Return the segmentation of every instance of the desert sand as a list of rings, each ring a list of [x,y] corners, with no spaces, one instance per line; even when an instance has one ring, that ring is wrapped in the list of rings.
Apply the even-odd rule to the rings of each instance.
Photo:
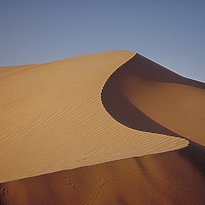
[[[0,200],[2,204],[93,204],[204,204],[205,198],[205,139],[203,135],[205,119],[205,84],[185,78],[135,53],[127,51],[112,51],[73,58],[44,64],[34,65],[4,67],[0,68],[0,91],[1,95],[0,104],[1,119],[0,142],[1,153],[0,160]]]

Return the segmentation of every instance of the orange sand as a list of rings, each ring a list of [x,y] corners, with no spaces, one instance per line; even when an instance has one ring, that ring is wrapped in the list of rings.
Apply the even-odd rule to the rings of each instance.
[[[186,204],[197,205],[204,204],[205,198],[205,154],[203,134],[204,130],[205,98],[204,84],[199,82],[184,78],[139,55],[126,51],[112,51],[114,52],[99,53],[56,62],[39,65],[4,67],[0,70],[1,97],[0,106],[1,117],[0,144],[1,151],[0,176],[0,181],[5,183],[0,184],[0,205],[13,205],[80,204],[98,205],[137,204]],[[188,141],[182,138],[192,140],[187,148]]]
[[[54,172],[62,170],[75,168],[110,161],[156,153],[164,152],[181,148],[187,146],[188,142],[181,138],[177,138],[134,130],[120,124],[109,115],[104,108],[101,101],[101,92],[106,81],[111,74],[121,65],[133,57],[134,53],[123,51],[117,51],[84,56],[40,65],[26,66],[4,70],[0,73],[1,83],[1,98],[0,107],[1,117],[0,122],[1,126],[0,137],[1,158],[0,169],[1,170],[0,181],[2,182]]]

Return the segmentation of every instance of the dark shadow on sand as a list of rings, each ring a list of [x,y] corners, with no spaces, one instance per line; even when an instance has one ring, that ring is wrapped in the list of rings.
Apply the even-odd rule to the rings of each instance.
[[[186,147],[177,151],[185,158],[193,164],[201,174],[205,177],[205,148],[202,146],[194,142],[190,141],[190,142],[189,146]]]
[[[143,131],[154,133],[163,134],[178,137],[183,137],[171,130],[161,125],[150,118],[135,106],[130,103],[125,96],[121,93],[121,84],[122,80],[129,76],[138,76],[145,79],[153,81],[181,84],[203,89],[205,89],[205,83],[200,82],[183,77],[169,70],[138,54],[131,59],[123,65],[116,70],[109,78],[105,84],[101,94],[102,102],[107,112],[116,120],[120,123],[130,128],[138,130]],[[194,142],[190,142],[189,146],[180,150],[179,149],[179,153],[188,160],[205,176],[205,147]]]
[[[182,84],[203,89],[205,89],[205,83],[200,82],[185,78],[175,73],[152,61],[138,54],[131,59],[116,70],[108,79],[104,86],[102,91],[101,96],[102,103],[107,112],[116,120],[122,124],[133,129],[155,133],[164,134],[179,137],[180,135],[165,127],[156,122],[143,113],[140,109],[130,103],[124,95],[121,90],[121,82],[125,79],[130,76],[138,76],[147,80],[154,81],[171,83]]]

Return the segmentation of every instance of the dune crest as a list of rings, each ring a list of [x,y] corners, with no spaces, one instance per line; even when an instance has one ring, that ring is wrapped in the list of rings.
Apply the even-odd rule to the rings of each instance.
[[[185,78],[161,66],[138,54],[113,73],[106,83],[103,95],[103,103],[108,112],[116,119],[123,124],[134,129],[176,136],[182,136],[187,139],[199,144],[205,146],[205,136],[204,138],[205,128],[204,126],[205,122],[205,84]],[[113,105],[119,102],[117,107]],[[126,112],[122,111],[126,108]]]
[[[0,135],[1,162],[0,167],[1,172],[0,177],[0,182],[8,181],[49,173],[116,160],[133,157],[170,151],[182,148],[188,145],[188,141],[184,139],[168,136],[165,134],[145,132],[131,129],[119,123],[110,116],[104,108],[101,101],[101,92],[104,85],[111,74],[118,68],[133,57],[136,53],[125,51],[114,51],[112,52],[98,53],[55,62],[38,65],[24,66],[16,68],[14,67],[3,69],[0,73],[0,89],[1,96],[0,107],[1,117],[0,122],[1,126]]]

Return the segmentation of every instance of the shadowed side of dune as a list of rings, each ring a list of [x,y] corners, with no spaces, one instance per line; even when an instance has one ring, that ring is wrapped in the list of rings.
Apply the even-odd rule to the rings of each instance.
[[[204,146],[202,146],[196,143],[193,142],[192,141],[186,149],[182,149],[177,152],[182,156],[194,166],[198,172],[200,172],[205,178],[205,150]]]
[[[204,164],[204,155],[193,144],[181,150],[135,158],[127,159],[85,167],[49,174],[0,184],[0,198],[3,205],[43,205],[47,204],[54,205],[59,204],[63,205],[70,204],[76,204],[81,205],[88,204],[99,205],[97,204],[115,205],[124,204],[122,205],[151,204],[165,204],[174,205],[178,204],[195,205],[203,204],[205,199],[205,175],[192,164],[190,160],[196,157],[201,159],[200,163]]]
[[[205,84],[200,82],[185,78],[161,66],[138,54],[135,56],[113,73],[107,81],[102,92],[102,101],[105,108],[111,116],[121,123],[131,128],[138,130],[164,134],[175,136],[182,136],[188,139],[204,146],[205,144],[205,138],[203,134],[205,132],[203,124],[205,123],[204,114],[205,116]]]
[[[134,106],[120,90],[121,84],[120,86],[121,80],[120,76],[112,75],[106,83],[103,89],[102,96],[102,102],[104,106],[107,111],[114,119],[123,124],[131,128],[143,131],[157,133],[174,136],[179,136],[178,134],[161,125],[155,121],[153,120],[148,116],[144,114],[141,110]],[[115,78],[114,80],[112,79]]]

